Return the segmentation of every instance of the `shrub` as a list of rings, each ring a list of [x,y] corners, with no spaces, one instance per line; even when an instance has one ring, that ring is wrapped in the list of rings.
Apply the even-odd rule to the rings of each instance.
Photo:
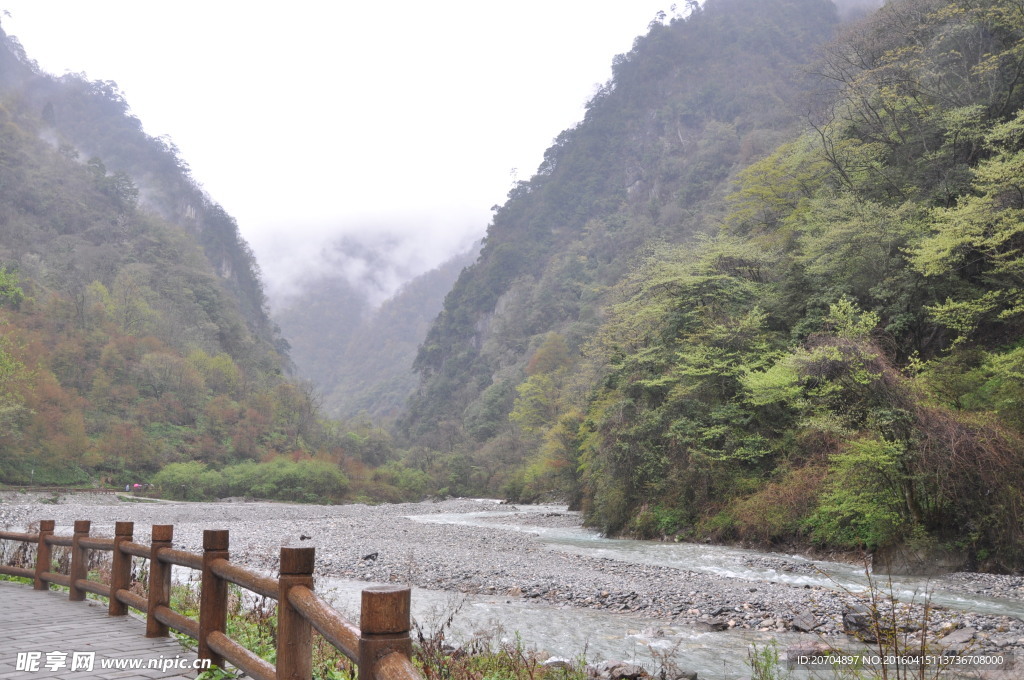
[[[184,500],[199,501],[231,495],[244,495],[268,499],[301,502],[339,501],[343,498],[349,487],[348,480],[336,466],[326,461],[316,460],[292,461],[283,457],[264,463],[246,462],[218,470],[208,469],[204,463],[194,462],[169,464],[154,477],[154,483],[169,497]]]
[[[801,468],[784,469],[778,480],[770,482],[754,494],[732,504],[732,512],[736,519],[738,535],[742,539],[763,542],[770,542],[792,538],[801,533],[803,522],[814,509],[826,477],[826,469],[818,466],[808,466]]]
[[[828,480],[818,506],[807,522],[812,538],[819,543],[850,548],[863,547],[872,549],[892,543],[897,537],[902,524],[900,495],[901,479],[898,444],[876,439],[863,439],[851,443],[844,451],[834,456]]]

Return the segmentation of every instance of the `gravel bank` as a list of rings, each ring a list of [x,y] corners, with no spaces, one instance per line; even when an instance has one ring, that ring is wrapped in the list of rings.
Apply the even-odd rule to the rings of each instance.
[[[317,547],[317,575],[380,582],[401,582],[438,590],[495,594],[547,603],[555,607],[584,607],[662,619],[668,624],[715,630],[727,628],[774,630],[810,630],[841,641],[844,613],[859,601],[853,595],[828,589],[716,576],[679,569],[582,556],[547,545],[529,532],[510,530],[511,526],[579,527],[579,515],[567,512],[527,512],[486,518],[488,527],[410,521],[407,516],[443,513],[507,513],[511,508],[491,502],[460,499],[415,504],[319,506],[255,502],[175,503],[124,502],[114,495],[78,494],[55,499],[51,495],[11,494],[0,496],[0,527],[19,531],[37,519],[56,519],[59,533],[69,533],[74,519],[92,519],[94,535],[111,535],[114,521],[135,521],[137,540],[146,542],[151,524],[174,524],[176,548],[199,552],[203,529],[230,528],[232,560],[274,573],[280,545],[311,545]],[[935,637],[956,632],[970,649],[1011,651],[1024,661],[1024,620],[941,610],[932,613],[929,628]],[[1024,578],[979,574],[953,574],[942,583],[963,592],[1024,600]],[[812,568],[781,557],[768,556],[756,559],[760,566],[782,571]]]

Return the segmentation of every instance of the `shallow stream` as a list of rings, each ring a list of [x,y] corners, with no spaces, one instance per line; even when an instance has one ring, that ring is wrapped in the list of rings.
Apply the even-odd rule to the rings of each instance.
[[[613,559],[633,563],[663,566],[753,581],[782,583],[798,586],[808,585],[854,592],[865,591],[869,586],[869,578],[862,566],[718,545],[603,538],[599,533],[583,528],[548,528],[519,524],[497,524],[487,519],[533,512],[542,513],[565,512],[565,506],[523,506],[505,513],[494,511],[454,514],[413,515],[415,521],[462,524],[485,527],[501,527],[535,534],[553,549],[599,558]],[[922,601],[925,596],[935,605],[983,614],[1011,616],[1024,620],[1024,600],[966,595],[942,588],[940,582],[921,577],[906,576],[890,577],[876,575],[872,577],[876,585],[905,601]],[[789,572],[756,565],[763,558],[790,563],[793,568]]]
[[[723,680],[749,676],[747,654],[752,645],[764,646],[774,640],[781,649],[808,638],[807,634],[734,631],[713,633],[697,632],[687,625],[671,626],[659,621],[580,608],[561,608],[500,596],[461,596],[418,589],[413,593],[414,617],[429,632],[457,606],[453,630],[459,643],[471,638],[476,631],[493,631],[501,620],[504,639],[513,641],[517,633],[524,644],[561,657],[577,658],[584,653],[588,661],[616,658],[637,663],[655,672],[665,658],[673,659],[683,669],[698,671],[700,679]],[[774,582],[800,586],[807,585],[858,592],[868,588],[868,576],[860,566],[715,545],[610,539],[583,528],[547,528],[524,524],[496,524],[493,519],[525,513],[565,513],[565,506],[524,506],[516,508],[471,513],[419,515],[410,517],[414,521],[458,524],[523,531],[535,534],[553,550],[634,563],[665,566],[760,582]],[[973,612],[1024,618],[1024,601],[1003,598],[971,596],[943,589],[938,581],[904,576],[881,580],[881,588],[905,601],[930,599],[933,604]],[[358,611],[358,594],[365,582],[334,582],[338,606],[349,612]],[[785,563],[782,570],[757,565],[766,558]]]
[[[781,650],[803,637],[794,633],[773,634],[750,631],[734,631],[727,633],[699,633],[687,626],[668,626],[662,621],[578,608],[561,608],[529,603],[521,599],[496,596],[468,596],[414,588],[412,598],[414,620],[428,636],[435,634],[440,624],[454,612],[453,624],[445,635],[456,647],[476,638],[497,642],[514,643],[518,637],[525,648],[540,650],[555,656],[577,661],[583,655],[588,662],[618,659],[644,666],[653,676],[660,668],[664,659],[671,659],[680,669],[698,671],[700,680],[731,680],[748,677],[747,654],[752,645],[767,646],[775,639]],[[369,585],[365,581],[318,580],[318,591],[350,620],[358,620],[360,592]]]

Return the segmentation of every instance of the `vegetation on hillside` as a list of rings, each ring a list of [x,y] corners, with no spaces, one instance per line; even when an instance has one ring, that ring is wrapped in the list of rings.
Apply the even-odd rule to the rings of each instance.
[[[181,483],[200,490],[216,471],[232,479],[224,488],[299,500],[353,497],[399,496],[399,488],[375,480],[364,459],[380,466],[391,453],[380,453],[385,436],[372,427],[342,428],[321,419],[316,392],[283,376],[282,344],[267,316],[257,268],[231,217],[202,193],[169,142],[146,136],[113,83],[94,83],[76,75],[54,78],[37,70],[14,40],[0,35],[0,482],[8,484],[123,484],[152,480],[163,467],[171,493],[179,493]],[[195,479],[174,478],[176,463]]]
[[[1017,159],[1023,149],[1020,74],[1024,17],[1008,2],[943,2],[931,0],[897,2],[845,31],[826,51],[820,73],[831,86],[801,136],[739,174],[720,232],[693,251],[660,247],[620,288],[621,299],[585,354],[600,380],[582,408],[574,438],[587,517],[609,531],[778,542],[811,541],[827,546],[877,548],[901,542],[941,543],[967,552],[977,564],[1009,570],[1021,565],[1024,457],[1020,415],[1022,411],[1021,200]]]
[[[1024,11],[1012,0],[899,0],[841,30],[812,61],[808,51],[831,31],[827,3],[708,0],[703,9],[667,25],[655,24],[629,55],[616,59],[615,78],[592,102],[585,122],[557,139],[538,175],[517,188],[495,214],[480,261],[459,279],[417,360],[425,381],[406,421],[408,432],[454,470],[464,460],[463,488],[498,489],[523,500],[557,494],[578,501],[590,522],[608,532],[874,549],[905,542],[953,547],[984,568],[1017,569],[1024,559],[1024,438],[1024,348],[1022,201]]]
[[[522,428],[510,417],[521,389],[533,389],[533,399],[590,389],[585,377],[570,369],[562,376],[531,375],[530,358],[556,333],[576,363],[582,346],[597,332],[610,294],[652,241],[680,242],[709,229],[717,219],[717,206],[732,172],[782,143],[798,121],[785,102],[797,100],[801,91],[799,67],[811,61],[815,43],[828,38],[836,21],[834,6],[826,0],[777,1],[719,0],[685,18],[653,22],[647,35],[637,39],[632,51],[613,60],[613,77],[590,101],[583,122],[559,135],[533,178],[516,184],[504,205],[496,208],[479,260],[460,276],[415,360],[423,381],[402,422],[403,434],[444,461],[454,490],[516,488],[516,472],[542,445],[544,434],[536,427]],[[562,468],[572,478],[576,462],[569,455]],[[577,427],[569,423],[554,429],[567,435]]]
[[[232,298],[255,341],[271,352],[278,341],[266,311],[266,303],[254,256],[238,231],[237,223],[195,181],[173,142],[166,137],[154,138],[145,133],[115,81],[91,81],[83,73],[70,73],[57,77],[42,72],[24,52],[17,40],[0,33],[0,94],[22,125],[29,125],[37,135],[65,155],[80,159],[84,163],[95,163],[110,176],[109,192],[128,191],[122,200],[140,200],[148,212],[154,212],[193,236],[217,275],[220,285]]]

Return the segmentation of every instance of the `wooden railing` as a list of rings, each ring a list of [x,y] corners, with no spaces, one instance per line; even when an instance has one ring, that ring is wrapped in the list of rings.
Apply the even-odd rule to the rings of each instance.
[[[172,548],[173,525],[152,525],[150,545],[133,542],[133,522],[117,522],[113,538],[90,537],[90,521],[75,521],[73,536],[56,536],[54,520],[43,520],[36,534],[0,531],[0,539],[36,544],[35,568],[0,565],[0,574],[30,578],[36,590],[48,590],[50,582],[69,588],[69,600],[83,600],[88,592],[109,598],[108,615],[124,616],[130,607],[146,613],[146,637],[166,637],[172,628],[198,641],[198,656],[218,666],[230,663],[257,680],[310,680],[312,672],[312,634],[313,628],[358,666],[358,680],[421,680],[422,676],[411,662],[410,588],[397,586],[370,587],[362,591],[360,626],[349,623],[313,591],[314,548],[281,547],[279,578],[265,577],[229,561],[228,530],[204,530],[202,555]],[[229,583],[278,601],[276,666],[267,662],[226,635]],[[199,620],[184,616],[170,607],[171,572],[174,565],[201,571]],[[88,550],[112,552],[110,584],[87,579]],[[148,598],[130,591],[133,556],[149,560]],[[69,546],[71,559],[67,575],[52,571],[52,546]]]
[[[13,486],[4,485],[3,489],[5,492],[16,493],[55,493],[66,494],[70,493],[79,494],[84,493],[103,494],[126,493],[123,489],[117,488],[74,487],[58,486],[33,486],[29,485]]]

